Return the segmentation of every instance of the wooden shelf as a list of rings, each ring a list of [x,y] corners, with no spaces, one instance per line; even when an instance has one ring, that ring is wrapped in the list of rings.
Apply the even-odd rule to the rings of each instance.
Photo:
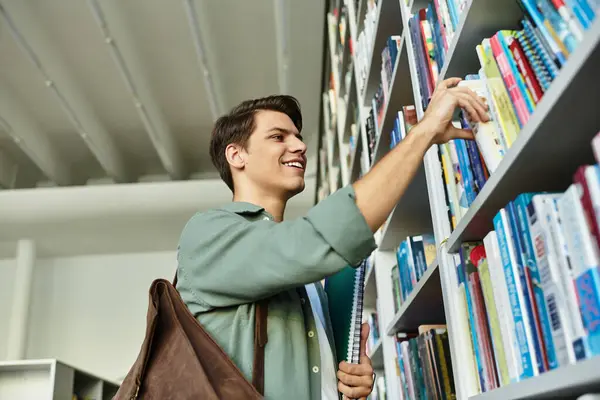
[[[412,331],[416,331],[420,325],[427,324],[438,324],[445,323],[445,316],[441,288],[438,262],[436,259],[427,269],[427,270],[396,314],[392,322],[387,329],[387,334],[391,336],[398,332]]]

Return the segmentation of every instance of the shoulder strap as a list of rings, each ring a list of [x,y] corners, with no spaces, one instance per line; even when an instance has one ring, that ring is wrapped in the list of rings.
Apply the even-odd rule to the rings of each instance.
[[[265,347],[268,340],[267,333],[267,325],[268,303],[266,300],[262,300],[256,303],[255,318],[254,356],[253,369],[253,376],[252,383],[260,394],[264,396],[264,361]]]
[[[255,312],[255,324],[254,347],[253,373],[252,384],[261,395],[264,395],[264,353],[266,344],[268,340],[267,331],[267,326],[268,304],[267,300],[262,300],[256,303]],[[176,288],[177,282],[177,271],[171,284]]]

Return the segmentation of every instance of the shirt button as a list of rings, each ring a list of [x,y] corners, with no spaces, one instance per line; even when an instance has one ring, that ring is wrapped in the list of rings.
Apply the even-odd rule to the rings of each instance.
[[[314,373],[318,373],[319,371],[319,367],[317,366],[313,366],[312,371]]]
[[[303,298],[300,299],[302,305],[303,303],[303,306],[306,302],[307,301]]]
[[[308,332],[308,337],[310,338],[314,337],[314,333],[312,330]]]
[[[270,218],[265,216],[263,219],[263,220],[268,221],[270,220]]]

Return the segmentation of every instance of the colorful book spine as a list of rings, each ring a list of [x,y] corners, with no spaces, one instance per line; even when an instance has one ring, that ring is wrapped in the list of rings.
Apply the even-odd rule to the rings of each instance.
[[[528,59],[525,54],[519,42],[515,37],[522,32],[517,31],[514,35],[511,35],[506,38],[509,49],[516,64],[519,72],[523,77],[529,92],[531,95],[535,104],[539,103],[543,95],[543,91],[537,79]]]
[[[540,38],[537,34],[531,22],[526,18],[521,20],[527,39],[531,45],[533,52],[539,56],[550,76],[550,80],[554,80],[558,74],[558,68],[554,62],[549,52],[543,44]]]
[[[540,307],[538,312],[545,312],[547,318],[551,323],[551,332],[557,366],[564,366],[575,362],[575,358],[572,344],[573,336],[566,296],[560,284],[561,275],[559,270],[560,266],[554,252],[556,245],[550,232],[550,202],[559,198],[561,194],[543,194],[534,196],[527,208],[528,222],[530,226],[532,240],[541,281],[540,284],[546,303],[545,309]]]
[[[517,257],[513,241],[513,235],[509,220],[507,209],[501,209],[498,214],[494,217],[494,227],[497,234],[498,242],[503,265],[505,278],[512,310],[512,316],[514,320],[515,334],[519,345],[518,347],[522,372],[518,379],[525,379],[534,376],[537,368],[535,360],[535,355],[530,340],[531,334],[526,334],[529,330],[529,324],[527,318],[527,314],[522,312],[524,303],[523,294],[517,263]]]
[[[569,314],[571,318],[570,325],[573,331],[572,344],[576,361],[582,360],[587,358],[590,352],[586,337],[583,321],[579,308],[578,298],[574,288],[573,282],[576,276],[574,272],[569,248],[565,236],[565,230],[558,204],[559,199],[552,199],[548,202],[549,208],[549,222],[550,234],[555,245],[553,257],[554,255],[560,266],[558,269],[561,276],[560,282],[563,290],[567,298],[567,302],[569,309]]]
[[[543,92],[547,91],[550,86],[552,79],[539,55],[533,48],[528,39],[524,30],[517,32],[515,36],[522,48],[526,58],[530,63],[534,73],[535,78],[539,84]]]
[[[541,351],[544,362],[544,370],[553,369],[558,367],[550,323],[546,312],[547,306],[542,287],[542,280],[536,260],[528,218],[528,208],[532,202],[532,199],[536,193],[525,193],[518,196],[515,200],[515,206],[517,213],[517,223],[520,235],[523,245],[522,258],[523,266],[529,270],[532,282],[534,310],[534,315],[537,322],[536,329],[539,341],[541,338]]]
[[[575,278],[574,283],[576,288],[580,311],[587,338],[587,342],[591,355],[600,355],[600,277],[599,273],[600,259],[591,234],[588,228],[581,202],[582,190],[580,184],[572,184],[558,201],[559,209],[565,229],[565,235],[571,258]]]
[[[524,264],[522,260],[524,248],[517,224],[517,213],[514,201],[507,204],[507,214],[511,228],[513,245],[515,249],[516,260],[518,273],[521,286],[520,288],[523,301],[523,314],[526,325],[526,334],[528,342],[532,351],[532,361],[534,364],[534,372],[536,375],[547,370],[542,345],[543,347],[539,325],[539,321],[537,317],[535,298],[533,292],[533,284],[531,278],[530,271]]]

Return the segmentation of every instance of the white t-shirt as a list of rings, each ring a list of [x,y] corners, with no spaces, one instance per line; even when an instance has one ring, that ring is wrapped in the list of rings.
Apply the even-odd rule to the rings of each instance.
[[[306,289],[310,302],[317,328],[317,335],[319,343],[321,363],[321,398],[324,400],[339,400],[338,394],[336,370],[337,364],[334,359],[332,350],[324,327],[325,323],[322,306],[315,284],[307,284]]]

